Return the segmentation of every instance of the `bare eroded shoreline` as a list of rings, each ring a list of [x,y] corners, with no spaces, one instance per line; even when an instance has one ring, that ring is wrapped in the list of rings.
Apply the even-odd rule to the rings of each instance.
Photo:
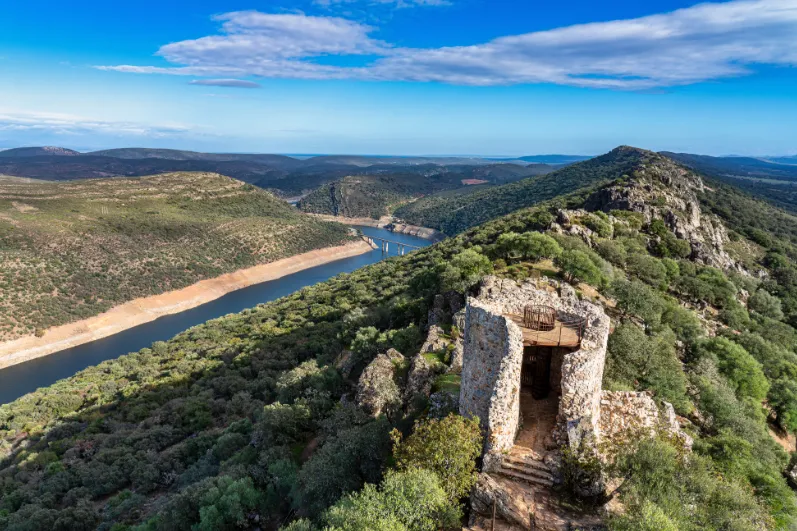
[[[339,246],[324,248],[200,281],[185,288],[157,295],[136,299],[117,306],[102,314],[90,318],[48,329],[42,337],[27,336],[0,344],[0,369],[21,363],[106,337],[154,320],[162,316],[179,313],[212,301],[228,293],[256,284],[280,278],[316,266],[370,252],[373,248],[363,240]]]
[[[390,231],[397,233],[410,235],[436,242],[446,239],[446,235],[434,229],[430,228],[406,224],[398,223],[390,216],[384,216],[377,220],[372,218],[335,216],[331,215],[309,213],[309,215],[316,217],[322,220],[342,223],[350,225],[358,225],[369,226],[379,228],[385,228],[390,227]]]

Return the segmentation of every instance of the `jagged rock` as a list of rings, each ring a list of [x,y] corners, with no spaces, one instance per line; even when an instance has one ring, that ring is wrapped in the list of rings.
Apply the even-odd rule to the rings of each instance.
[[[395,365],[389,354],[379,354],[366,368],[361,375],[357,388],[356,401],[357,405],[370,415],[376,417],[384,413],[390,415],[401,407],[402,403],[400,390],[394,379]],[[397,354],[403,358],[398,352],[393,350],[392,357]]]
[[[400,363],[405,360],[405,356],[395,349],[391,348],[386,352],[386,356],[393,362],[396,363]]]
[[[435,365],[424,357],[423,352],[413,357],[407,381],[405,393],[405,399],[409,401],[420,395],[429,397],[437,372]]]
[[[455,393],[444,391],[440,391],[430,395],[429,406],[429,416],[433,418],[441,419],[446,417],[452,413],[458,414],[459,408],[459,393]]]
[[[454,344],[454,349],[451,354],[451,359],[449,368],[447,372],[457,374],[461,374],[462,370],[464,354],[464,341],[462,337],[459,337]]]
[[[453,315],[452,322],[453,324],[460,332],[464,330],[465,324],[465,310],[466,309],[462,308]]]
[[[434,352],[446,349],[450,341],[444,337],[444,331],[438,325],[431,325],[426,340],[423,345],[420,352],[423,353]]]
[[[427,322],[429,326],[446,324],[450,320],[452,316],[463,309],[465,305],[465,301],[463,295],[454,291],[451,291],[444,294],[437,294],[434,299],[432,308],[428,311]]]
[[[432,308],[429,310],[427,320],[430,327],[434,327],[444,323],[445,321],[446,314],[444,306],[445,304],[445,299],[442,294],[435,295]]]
[[[532,525],[531,519],[534,512],[534,501],[523,490],[513,486],[510,482],[498,480],[490,474],[480,473],[476,484],[471,493],[471,508],[475,513],[487,516],[492,516],[494,503],[497,517],[510,523],[519,525],[524,529],[530,529]]]
[[[795,464],[786,469],[786,476],[789,483],[793,488],[797,488],[797,464]]]
[[[356,363],[356,358],[351,350],[344,350],[336,359],[334,363],[335,368],[340,372],[344,379],[348,379]]]
[[[609,212],[614,209],[641,213],[647,223],[660,218],[678,238],[689,242],[692,249],[692,259],[699,263],[724,269],[743,270],[725,251],[724,246],[728,240],[727,232],[723,224],[714,216],[702,214],[697,194],[705,190],[702,179],[694,173],[663,157],[651,153],[651,161],[637,170],[632,178],[616,185],[602,188],[593,194],[585,203],[587,210]]]

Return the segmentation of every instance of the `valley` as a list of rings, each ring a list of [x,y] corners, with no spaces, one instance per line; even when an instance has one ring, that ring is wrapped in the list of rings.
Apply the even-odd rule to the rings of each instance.
[[[398,180],[347,175],[320,186],[294,209],[270,194],[225,177],[198,174],[37,184],[43,192],[16,178],[3,187],[5,250],[29,253],[61,238],[35,238],[37,216],[68,220],[45,225],[100,242],[80,252],[106,247],[126,259],[128,247],[154,249],[170,234],[154,221],[163,216],[181,228],[189,214],[201,220],[202,235],[263,215],[262,225],[231,235],[217,250],[268,249],[273,253],[297,248],[278,228],[324,231],[324,247],[349,241],[348,228],[325,220],[368,220],[376,226],[399,222],[436,229],[449,237],[421,250],[362,266],[377,251],[324,265],[324,276],[288,286],[233,309],[222,302],[255,286],[219,298],[213,314],[169,333],[147,332],[145,345],[126,339],[77,373],[0,406],[0,529],[83,527],[147,530],[252,528],[309,531],[348,524],[401,521],[407,503],[434,528],[462,527],[467,510],[474,525],[488,525],[493,511],[503,528],[715,529],[788,529],[797,519],[797,499],[789,483],[796,470],[787,438],[769,434],[797,432],[797,281],[797,221],[792,215],[714,176],[705,176],[662,154],[622,145],[606,154],[547,173],[469,187],[434,188],[435,178]],[[555,307],[550,327],[535,329],[534,310]],[[499,408],[480,420],[468,419],[470,407]],[[206,306],[141,325],[155,328]],[[488,362],[495,363],[500,379],[482,382]],[[24,227],[35,246],[7,237]],[[179,229],[180,242],[199,242],[190,230]],[[168,179],[168,188],[191,201],[164,192],[156,179]],[[127,235],[124,245],[114,244],[108,233]],[[60,353],[30,364],[56,363]],[[94,196],[89,182],[104,185]],[[578,428],[562,429],[559,417]],[[538,348],[527,362],[525,348]]]

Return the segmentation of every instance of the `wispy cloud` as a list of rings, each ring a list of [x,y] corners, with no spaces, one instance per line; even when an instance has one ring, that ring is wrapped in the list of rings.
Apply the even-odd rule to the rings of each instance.
[[[234,88],[245,88],[250,89],[257,88],[261,88],[261,85],[255,82],[251,81],[236,79],[200,79],[191,81],[188,83],[194,85],[207,86],[227,87]]]
[[[313,3],[317,5],[328,7],[343,4],[353,4],[390,5],[399,9],[403,8],[427,6],[443,6],[452,5],[452,1],[448,0],[314,0]]]
[[[123,122],[100,120],[66,114],[54,113],[6,111],[0,108],[0,131],[17,132],[37,132],[61,135],[77,135],[91,133],[102,133],[107,135],[128,136],[159,138],[180,135],[193,130],[194,128],[178,124],[148,125],[130,122]]]
[[[632,19],[570,26],[547,31],[501,37],[482,44],[432,49],[400,48],[372,38],[373,27],[338,17],[317,17],[300,14],[266,14],[254,11],[226,13],[215,18],[222,23],[222,34],[164,45],[157,53],[177,67],[116,65],[98,67],[122,72],[206,76],[320,79],[351,79],[432,82],[467,85],[497,85],[547,83],[587,87],[644,90],[657,87],[681,85],[750,74],[755,65],[797,66],[797,0],[737,0],[724,3],[706,3],[668,13]],[[322,56],[375,56],[365,67],[335,66],[314,61]]]

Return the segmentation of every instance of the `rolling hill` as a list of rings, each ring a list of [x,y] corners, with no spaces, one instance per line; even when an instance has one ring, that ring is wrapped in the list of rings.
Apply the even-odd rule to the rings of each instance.
[[[569,192],[490,220],[431,247],[340,276],[274,302],[207,323],[147,349],[89,369],[0,408],[0,529],[278,529],[310,531],[338,526],[342,529],[409,529],[422,518],[428,529],[463,527],[460,490],[445,491],[441,485],[470,488],[481,440],[442,398],[458,395],[459,377],[449,366],[459,332],[452,315],[457,297],[474,293],[485,275],[497,276],[492,282],[537,281],[605,306],[614,323],[603,376],[604,390],[646,393],[660,406],[670,402],[672,417],[695,440],[691,451],[668,433],[632,432],[625,440],[600,443],[612,458],[604,465],[584,448],[561,450],[561,488],[567,508],[604,516],[609,531],[645,529],[743,531],[791,529],[797,521],[797,500],[785,477],[794,473],[787,434],[797,432],[797,278],[794,218],[732,187],[707,187],[699,175],[661,155],[623,146],[565,175]],[[363,407],[363,368],[385,368],[378,391],[393,401],[392,409],[371,416]],[[604,476],[613,486],[611,504],[577,497],[573,475],[582,472]],[[443,331],[430,334],[439,350],[420,352],[430,314],[442,319]],[[429,386],[409,394],[408,373],[431,373]],[[782,213],[779,225],[748,227],[747,220],[774,212]],[[531,516],[550,510],[543,499]],[[543,186],[533,198],[549,194]]]
[[[369,168],[370,174],[351,176],[323,185],[305,197],[298,203],[298,207],[305,212],[348,217],[370,217],[377,218],[390,214],[396,207],[420,197],[442,191],[462,188],[466,190],[477,186],[501,184],[518,180],[530,175],[539,175],[552,171],[548,165],[534,165],[527,167],[510,164],[492,164],[481,166],[447,166],[443,168],[429,165],[425,165],[415,168],[413,173],[394,174],[392,170],[377,166]]]
[[[582,162],[574,164],[544,175],[526,178],[510,184],[446,197],[429,196],[397,209],[395,215],[408,223],[433,228],[452,235],[496,217],[551,199],[557,196],[633,173],[635,169],[655,155],[634,148],[620,147],[607,154]]]
[[[85,180],[56,183],[0,177],[0,338],[1,342],[95,315],[125,301],[182,288],[203,279],[346,241],[349,231],[342,225],[318,221],[301,213],[269,193],[231,178],[208,173],[172,173],[152,177]]]

